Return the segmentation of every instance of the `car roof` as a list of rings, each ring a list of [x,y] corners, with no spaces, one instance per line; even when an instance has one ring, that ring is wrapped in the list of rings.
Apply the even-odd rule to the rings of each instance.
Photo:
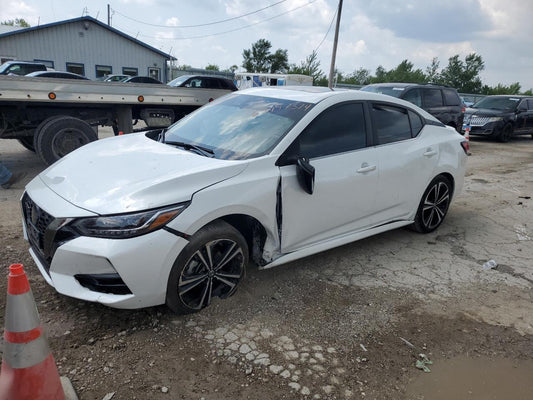
[[[212,75],[208,75],[195,74],[191,75],[182,75],[177,78],[181,78],[186,77],[187,79],[192,78],[213,78],[220,79],[231,80],[230,78],[222,76]]]
[[[427,87],[442,88],[452,88],[450,87],[445,85],[441,85],[430,83],[412,83],[396,82],[398,83],[392,82],[387,82],[385,83],[378,83],[366,85],[366,86],[375,87],[399,87],[403,88],[415,86]]]
[[[22,64],[39,65],[44,65],[44,64],[40,62],[24,61],[14,60],[11,60],[7,61],[3,64]]]
[[[522,95],[490,95],[484,97],[488,97],[495,98],[493,97],[506,98],[516,98],[527,99],[532,98],[532,96]]]
[[[65,71],[48,70],[46,71],[35,71],[25,75],[28,76],[44,76],[56,74],[62,74],[60,75],[70,76],[81,77],[85,78],[84,76],[77,74]]]
[[[341,89],[330,89],[326,87],[312,86],[285,86],[281,87],[267,87],[251,88],[237,91],[238,93],[275,98],[312,103],[316,104],[327,98],[336,97],[342,98],[347,101],[354,100],[369,100],[391,102],[412,107],[413,105],[402,100],[386,95],[369,92],[365,92],[357,90]]]

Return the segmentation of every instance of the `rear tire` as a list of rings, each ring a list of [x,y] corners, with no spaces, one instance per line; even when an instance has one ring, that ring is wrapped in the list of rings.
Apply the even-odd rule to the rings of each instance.
[[[197,312],[209,305],[213,297],[227,298],[234,294],[240,281],[244,278],[245,272],[248,262],[248,247],[246,241],[239,231],[229,224],[223,221],[216,221],[199,230],[179,255],[172,268],[167,285],[166,304],[173,311],[178,314],[187,314]]]
[[[90,142],[97,140],[97,135],[89,124],[80,119],[68,116],[57,116],[43,122],[37,129],[34,140],[35,150],[46,164],[50,165],[72,151]]]
[[[411,227],[414,230],[421,233],[428,233],[433,231],[441,225],[447,213],[452,196],[452,185],[448,178],[442,176],[438,176],[433,179],[425,191],[420,202],[415,218],[415,220]]]

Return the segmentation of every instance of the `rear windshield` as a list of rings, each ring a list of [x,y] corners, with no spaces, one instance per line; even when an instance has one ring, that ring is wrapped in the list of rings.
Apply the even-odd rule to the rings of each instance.
[[[375,93],[388,95],[399,98],[405,89],[404,87],[381,86],[367,86],[360,89],[362,91],[372,92]]]
[[[486,97],[480,100],[471,107],[474,108],[479,108],[501,110],[514,110],[517,106],[521,99],[520,98],[509,96],[511,97]]]

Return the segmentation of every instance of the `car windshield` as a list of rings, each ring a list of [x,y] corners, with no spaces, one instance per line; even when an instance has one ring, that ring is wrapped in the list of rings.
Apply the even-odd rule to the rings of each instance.
[[[485,109],[506,110],[514,110],[517,106],[521,99],[516,97],[485,97],[477,102],[471,107],[479,109],[483,108]]]
[[[309,103],[272,98],[240,94],[226,96],[221,101],[203,107],[172,125],[165,134],[165,143],[185,143],[205,148],[213,152],[214,157],[221,159],[245,159],[257,157],[268,153],[295,124],[312,108],[313,104]]]
[[[187,80],[190,76],[188,75],[183,75],[185,76],[181,76],[173,80],[168,83],[169,86],[179,86]]]
[[[360,89],[363,91],[388,95],[395,97],[400,97],[405,88],[404,87],[384,86],[367,86]]]

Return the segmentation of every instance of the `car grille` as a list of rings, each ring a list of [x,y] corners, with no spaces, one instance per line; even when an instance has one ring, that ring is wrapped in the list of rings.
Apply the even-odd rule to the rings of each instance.
[[[469,124],[472,126],[482,126],[488,123],[489,122],[491,117],[481,116],[477,116],[473,115],[475,116],[469,117],[471,118],[465,117],[465,123]]]
[[[39,207],[30,197],[26,192],[21,199],[24,222],[29,242],[31,247],[43,265],[46,271],[49,272],[50,264],[53,257],[58,247],[67,241],[79,236],[67,227],[62,227],[64,220],[56,218]]]

